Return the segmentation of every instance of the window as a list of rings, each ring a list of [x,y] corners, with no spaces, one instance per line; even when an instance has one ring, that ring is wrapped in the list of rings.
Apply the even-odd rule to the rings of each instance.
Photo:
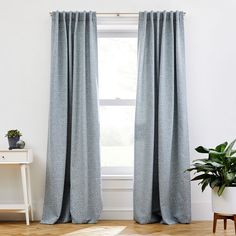
[[[125,37],[118,34],[107,35],[104,37],[100,36],[98,39],[99,83],[100,115],[101,148],[101,156],[102,174],[133,174],[134,156],[134,127],[135,105],[136,88],[137,78],[137,37],[126,33]]]

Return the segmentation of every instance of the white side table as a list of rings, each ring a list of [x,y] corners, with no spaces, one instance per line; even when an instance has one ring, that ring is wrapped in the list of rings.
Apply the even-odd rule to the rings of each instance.
[[[31,214],[31,219],[33,222],[33,215],[32,200],[31,193],[30,172],[30,165],[33,161],[32,149],[20,149],[6,150],[0,149],[0,166],[3,167],[7,167],[18,166],[21,170],[22,185],[24,202],[23,204],[0,204],[0,212],[12,212],[25,213],[26,220],[26,224],[29,225],[29,211]]]

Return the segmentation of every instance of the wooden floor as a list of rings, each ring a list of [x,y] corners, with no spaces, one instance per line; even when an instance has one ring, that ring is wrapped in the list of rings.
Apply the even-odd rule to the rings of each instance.
[[[216,235],[212,233],[212,222],[207,221],[201,222],[193,222],[192,224],[184,225],[171,225],[171,226],[159,224],[139,225],[132,221],[99,221],[99,224],[86,225],[66,224],[48,225],[44,225],[37,223],[33,223],[32,222],[30,226],[26,226],[24,222],[11,223],[1,222],[0,225],[0,235],[6,236],[11,235],[55,235],[74,236],[78,235],[85,236],[98,236],[133,235],[160,235],[164,236],[173,235],[183,236],[187,235],[190,236],[227,235],[234,235],[234,231],[233,222],[228,221],[228,228],[225,232],[223,229],[223,223],[219,221],[217,227]]]

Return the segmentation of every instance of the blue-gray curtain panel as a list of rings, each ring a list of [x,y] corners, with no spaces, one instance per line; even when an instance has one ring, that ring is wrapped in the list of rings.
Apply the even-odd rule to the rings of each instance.
[[[47,162],[46,185],[42,223],[50,224],[66,222],[81,223],[95,223],[98,219],[100,215],[102,207],[101,199],[100,178],[99,122],[98,117],[98,103],[97,82],[98,76],[97,53],[97,37],[96,14],[93,12],[53,12],[52,17],[52,49],[51,82],[49,130]]]
[[[189,174],[183,171],[189,167],[189,157],[188,134],[186,98],[185,73],[184,30],[184,16],[183,12],[140,12],[139,17],[138,50],[138,79],[136,109],[135,132],[135,165],[134,188],[134,219],[141,224],[157,222],[161,222],[166,224],[183,223],[189,223],[191,219],[190,184],[190,179]]]

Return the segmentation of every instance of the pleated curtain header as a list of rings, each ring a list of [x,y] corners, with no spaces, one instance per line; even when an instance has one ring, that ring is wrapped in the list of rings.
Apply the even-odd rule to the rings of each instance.
[[[168,20],[180,20],[178,19],[183,18],[185,13],[182,11],[168,11],[170,12],[164,11],[159,11],[153,12],[155,11],[149,11],[151,12],[144,11],[139,13],[139,21],[145,20],[149,21],[149,20],[153,21]]]
[[[62,20],[68,19],[72,19],[76,21],[86,21],[90,20],[94,21],[95,20],[96,22],[96,12],[90,11],[87,12],[85,11],[80,12],[76,11],[68,11],[70,12],[61,11],[63,12],[55,11],[51,13],[52,19],[52,20],[56,20],[56,19],[60,21],[60,20],[64,21]]]

